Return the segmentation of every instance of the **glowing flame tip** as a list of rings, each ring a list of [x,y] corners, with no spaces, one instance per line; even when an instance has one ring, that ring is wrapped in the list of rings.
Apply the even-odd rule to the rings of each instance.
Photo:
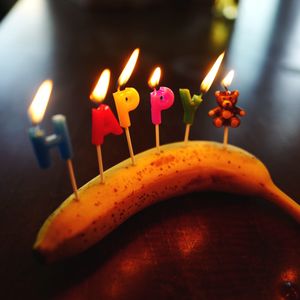
[[[161,69],[160,67],[156,67],[151,76],[148,82],[148,84],[151,88],[155,88],[159,83],[161,75]]]
[[[233,79],[234,75],[234,70],[230,70],[232,71],[229,71],[227,75],[226,75],[222,81],[222,84],[225,88],[226,89],[229,87]]]
[[[105,69],[101,74],[95,87],[90,96],[90,99],[93,101],[97,102],[101,102],[105,99],[107,92],[109,84],[110,78],[110,71],[109,69]]]
[[[139,55],[140,49],[138,48],[136,48],[131,55],[128,61],[119,77],[118,82],[118,86],[119,88],[126,83],[129,79],[133,71],[137,61]]]
[[[29,107],[28,111],[28,115],[32,123],[36,125],[40,123],[42,120],[44,116],[48,102],[49,101],[53,86],[53,84],[52,80],[45,80],[40,86],[34,98]]]
[[[201,86],[200,88],[202,93],[206,93],[208,91],[212,84],[218,71],[224,57],[225,53],[224,51],[222,54],[220,54],[216,61],[204,79],[201,84]]]

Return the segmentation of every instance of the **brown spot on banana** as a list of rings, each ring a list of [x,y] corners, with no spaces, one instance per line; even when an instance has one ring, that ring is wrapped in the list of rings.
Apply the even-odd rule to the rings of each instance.
[[[50,262],[82,252],[97,242],[131,216],[144,208],[164,199],[195,191],[210,190],[263,197],[278,205],[300,222],[300,206],[274,185],[266,168],[261,162],[252,155],[242,149],[229,145],[225,148],[221,143],[202,141],[194,141],[187,144],[181,143],[168,144],[161,147],[159,156],[155,148],[136,155],[136,165],[132,166],[129,160],[123,161],[105,172],[105,183],[100,185],[98,176],[79,189],[80,202],[75,200],[73,195],[66,199],[55,212],[50,215],[41,228],[34,246],[34,250],[47,261]]]
[[[151,166],[162,167],[160,166],[166,165],[174,161],[175,159],[176,158],[172,155],[163,155],[163,156],[159,158],[152,162],[151,161]]]

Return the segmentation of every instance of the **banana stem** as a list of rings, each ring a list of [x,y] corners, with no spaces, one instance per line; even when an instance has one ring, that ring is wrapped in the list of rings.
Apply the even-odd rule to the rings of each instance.
[[[100,182],[103,183],[104,183],[104,174],[103,163],[102,156],[101,145],[96,145],[97,156],[98,160],[99,171],[100,177]]]
[[[75,176],[73,166],[71,159],[69,159],[66,161],[67,163],[69,174],[70,179],[71,183],[75,196],[76,199],[79,200],[78,190]]]
[[[267,188],[267,192],[264,196],[271,201],[282,208],[282,209],[288,213],[299,223],[300,223],[300,205],[281,190],[274,184],[273,185],[273,182],[271,186]]]
[[[189,139],[190,130],[191,124],[186,124],[185,134],[184,138],[184,142],[187,143]]]
[[[159,124],[155,124],[155,135],[156,143],[156,147],[159,153],[160,147],[160,141],[159,128]]]

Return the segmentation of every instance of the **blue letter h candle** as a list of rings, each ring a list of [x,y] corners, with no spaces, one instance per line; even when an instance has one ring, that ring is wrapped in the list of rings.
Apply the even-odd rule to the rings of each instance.
[[[58,146],[62,159],[66,160],[71,159],[72,155],[72,146],[70,140],[68,129],[65,116],[61,115],[56,115],[52,117],[52,121],[54,128],[54,134],[50,135],[46,137],[44,131],[37,126],[29,128],[29,135],[32,142],[35,153],[39,164],[41,168],[48,168],[51,163],[49,149]]]

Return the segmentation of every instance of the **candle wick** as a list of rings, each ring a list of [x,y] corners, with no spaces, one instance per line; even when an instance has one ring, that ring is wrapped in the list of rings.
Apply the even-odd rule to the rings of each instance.
[[[225,84],[224,87],[225,91],[229,92],[228,91],[228,88]]]
[[[36,131],[37,136],[38,135],[42,135],[43,133],[42,129],[41,128],[39,123],[36,123],[32,122],[32,124],[34,127]]]
[[[39,124],[40,123],[36,123],[32,121],[31,123],[32,125],[33,126],[38,129],[40,129]]]

